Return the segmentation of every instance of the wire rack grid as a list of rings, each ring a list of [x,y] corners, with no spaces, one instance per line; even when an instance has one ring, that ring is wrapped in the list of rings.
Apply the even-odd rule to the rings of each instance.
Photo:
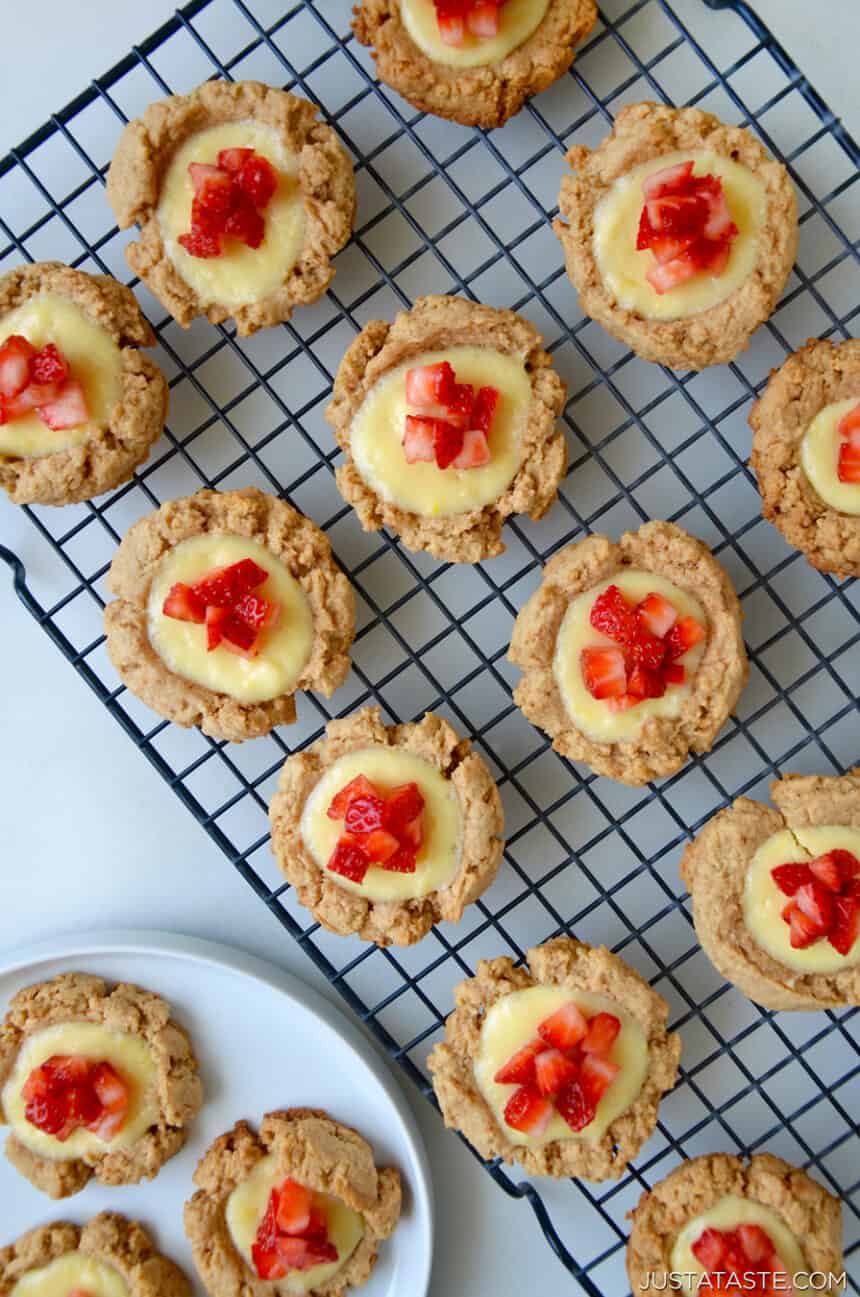
[[[351,38],[344,0],[194,0],[0,164],[0,272],[25,259],[57,258],[128,280],[124,246],[102,194],[105,174],[121,125],[161,94],[187,91],[207,77],[256,78],[293,89],[318,103],[354,158],[359,196],[359,224],[326,297],[282,327],[245,339],[202,322],[181,331],[139,282],[135,290],[159,337],[158,359],[171,383],[170,428],[135,480],[93,504],[26,511],[39,534],[27,562],[0,545],[23,602],[211,837],[406,1073],[433,1100],[423,1064],[452,1005],[452,987],[484,957],[524,951],[559,931],[607,944],[644,973],[671,1003],[671,1025],[684,1035],[681,1082],[662,1106],[657,1131],[625,1178],[610,1184],[529,1182],[490,1162],[486,1169],[506,1193],[529,1201],[552,1248],[589,1297],[625,1292],[626,1211],[682,1158],[704,1152],[772,1150],[811,1170],[843,1200],[850,1291],[860,1292],[860,1220],[854,1118],[860,1099],[860,1020],[855,1012],[775,1015],[751,1004],[720,979],[698,947],[676,865],[684,845],[710,815],[740,793],[763,796],[780,770],[841,771],[858,759],[859,587],[814,572],[764,521],[749,468],[748,406],[774,366],[809,336],[849,337],[860,310],[858,148],[747,5],[711,0],[604,0],[598,24],[568,74],[499,132],[470,131],[418,113],[375,79],[369,55]],[[521,311],[538,325],[568,387],[569,472],[546,520],[510,523],[504,556],[469,569],[411,554],[386,534],[364,535],[333,485],[338,452],[322,414],[342,351],[368,318],[387,318],[427,291],[454,292]],[[695,376],[643,364],[582,315],[549,226],[569,143],[597,143],[620,106],[643,97],[697,105],[751,128],[790,168],[800,199],[801,242],[797,266],[773,319],[734,364]],[[163,723],[118,684],[102,643],[103,581],[116,543],[130,524],[161,502],[206,485],[227,489],[252,484],[285,496],[324,527],[356,591],[360,619],[351,678],[331,703],[302,696],[296,727],[238,747]],[[616,785],[560,758],[513,706],[506,652],[513,620],[552,552],[591,530],[618,533],[651,517],[670,517],[706,540],[728,570],[742,600],[753,674],[736,712],[709,755],[645,790]],[[493,888],[456,928],[444,925],[407,951],[379,950],[310,925],[271,860],[265,811],[283,758],[317,739],[326,720],[375,700],[389,719],[407,720],[432,707],[471,736],[497,776],[508,824],[505,863]]]

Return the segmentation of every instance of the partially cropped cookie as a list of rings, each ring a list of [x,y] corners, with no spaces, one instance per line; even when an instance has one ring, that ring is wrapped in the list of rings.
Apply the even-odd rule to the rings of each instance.
[[[541,584],[517,616],[508,658],[525,672],[513,695],[526,717],[550,735],[555,749],[571,759],[584,761],[599,773],[635,786],[672,773],[683,765],[691,751],[708,752],[735,704],[749,674],[741,630],[742,611],[728,577],[705,544],[672,523],[652,521],[614,541],[595,534],[558,552],[544,568]]]
[[[812,339],[772,373],[763,395],[753,406],[748,420],[754,432],[751,461],[757,476],[765,517],[780,530],[787,541],[802,551],[813,567],[844,577],[860,577],[860,339],[840,342]]]
[[[593,0],[464,0],[362,0],[354,9],[353,29],[358,40],[371,48],[380,79],[419,109],[467,125],[498,128],[521,109],[526,99],[547,88],[567,71],[574,59],[574,48],[589,34],[598,14]]]
[[[692,896],[694,924],[701,944],[719,972],[757,1003],[773,1009],[815,1009],[860,1005],[860,774],[860,767],[840,776],[786,775],[770,787],[775,808],[743,797],[713,817],[686,850],[681,865],[681,874]]]
[[[350,238],[356,205],[352,165],[333,128],[319,122],[317,106],[288,92],[252,81],[228,82],[208,81],[189,95],[168,97],[149,106],[142,117],[129,123],[122,134],[108,174],[107,195],[121,230],[137,223],[141,236],[126,249],[127,262],[183,328],[201,314],[216,324],[233,317],[242,336],[290,318],[294,306],[316,302],[335,275],[331,260]]]
[[[140,1224],[113,1212],[102,1212],[81,1227],[66,1222],[58,1222],[33,1229],[0,1251],[0,1292],[5,1297],[96,1297],[191,1297],[191,1286],[178,1266],[158,1252],[150,1236]]]
[[[350,665],[348,652],[354,636],[354,600],[351,585],[335,564],[329,542],[318,526],[285,502],[254,488],[222,493],[207,490],[167,503],[132,526],[115,555],[106,583],[116,598],[105,609],[107,651],[125,686],[162,716],[183,726],[199,725],[206,734],[236,742],[268,733],[275,726],[296,720],[295,690],[312,689],[329,697],[346,678]]]
[[[54,261],[18,267],[0,278],[0,484],[14,503],[61,505],[90,499],[126,481],[146,458],[163,429],[168,403],[168,385],[157,365],[140,348],[155,346],[156,338],[130,289],[108,276],[94,276]]]
[[[128,984],[109,986],[100,977],[70,972],[23,989],[13,997],[0,1030],[0,1119],[11,1128],[4,1152],[16,1169],[38,1188],[56,1200],[77,1193],[92,1179],[113,1187],[152,1178],[185,1144],[189,1125],[200,1109],[203,1094],[189,1035],[171,1017],[170,1005],[156,994]]]
[[[671,1289],[673,1275],[690,1275],[684,1291],[786,1293],[809,1290],[837,1291],[843,1267],[841,1203],[806,1173],[770,1153],[756,1154],[748,1160],[718,1152],[685,1161],[643,1196],[630,1216],[633,1223],[627,1251],[627,1271],[632,1292],[647,1297]]]
[[[516,314],[453,297],[430,296],[397,315],[393,323],[370,321],[349,347],[339,367],[326,415],[347,458],[337,472],[338,487],[368,532],[384,527],[400,536],[406,546],[452,562],[474,562],[502,553],[501,526],[513,513],[541,518],[553,503],[566,466],[565,438],[555,422],[564,405],[565,389],[534,325]]]
[[[371,1147],[360,1134],[322,1111],[296,1108],[267,1114],[257,1133],[243,1120],[215,1141],[199,1163],[193,1179],[199,1188],[185,1206],[185,1227],[200,1278],[211,1297],[239,1297],[268,1291],[321,1294],[332,1297],[365,1283],[373,1271],[381,1242],[393,1233],[401,1210],[401,1183],[397,1169],[376,1167]]]
[[[381,945],[409,945],[421,939],[437,921],[459,922],[466,906],[477,900],[494,880],[502,857],[503,812],[498,791],[487,765],[445,720],[428,712],[420,722],[385,726],[378,707],[368,707],[348,717],[328,722],[325,738],[286,759],[270,808],[272,850],[301,902],[325,928],[343,935],[353,934]]]
[[[446,1125],[460,1131],[483,1157],[519,1162],[528,1173],[558,1177],[576,1176],[597,1181],[618,1177],[655,1129],[660,1099],[675,1083],[681,1047],[680,1036],[666,1033],[668,1005],[637,972],[603,947],[595,948],[569,938],[557,938],[528,952],[528,971],[505,957],[479,962],[477,975],[460,983],[453,993],[457,1007],[446,1022],[445,1040],[431,1052],[427,1062]]]
[[[794,262],[798,241],[796,196],[785,166],[773,160],[750,130],[726,125],[699,108],[678,108],[647,102],[629,105],[619,112],[610,135],[593,151],[575,144],[566,155],[574,174],[563,178],[554,230],[562,243],[569,277],[577,289],[583,311],[642,358],[682,370],[696,370],[729,361],[747,347],[752,332],[772,314]]]

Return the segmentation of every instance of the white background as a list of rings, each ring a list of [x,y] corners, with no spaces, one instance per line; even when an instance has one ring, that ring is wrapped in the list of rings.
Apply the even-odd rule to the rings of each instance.
[[[118,728],[13,597],[0,568],[0,677],[4,684],[0,715],[0,805],[3,839],[0,951],[63,931],[135,925],[174,930],[228,942],[276,962],[319,986],[311,966]],[[0,55],[0,154],[19,141],[173,12],[172,0],[21,0],[13,6],[7,1]],[[409,1096],[428,1148],[436,1189],[438,1221],[433,1297],[516,1294],[577,1289],[542,1242],[528,1206],[509,1203],[422,1100]],[[860,41],[860,7],[855,0],[832,0],[812,8],[807,0],[758,0],[755,6],[855,136],[860,135],[860,103],[856,91],[856,59]],[[0,537],[25,557],[38,551],[35,531],[5,500],[0,503]]]

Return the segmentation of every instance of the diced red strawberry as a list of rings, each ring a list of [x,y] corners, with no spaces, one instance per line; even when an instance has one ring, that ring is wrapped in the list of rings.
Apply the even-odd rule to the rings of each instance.
[[[370,833],[383,827],[384,801],[375,791],[364,795],[355,795],[350,799],[344,818],[347,832],[354,834],[361,834]]]
[[[424,833],[424,821],[423,812],[405,825],[400,834],[403,844],[417,852],[422,845]]]
[[[628,674],[626,687],[628,695],[637,699],[658,698],[663,696],[665,692],[665,682],[660,672],[637,665]]]
[[[254,630],[259,631],[270,628],[276,624],[279,618],[281,610],[281,605],[260,595],[250,592],[243,595],[235,604],[232,611],[234,615]]]
[[[57,395],[49,403],[39,405],[38,412],[41,419],[53,430],[63,430],[81,425],[86,422],[89,416],[85,393],[80,382],[74,379],[67,379],[61,386]]]
[[[493,1077],[496,1082],[502,1084],[535,1085],[535,1061],[538,1055],[548,1049],[545,1041],[538,1039],[530,1042],[518,1051]]]
[[[462,16],[451,13],[445,13],[437,11],[437,24],[441,40],[446,44],[453,47],[461,47],[465,37],[465,20]]]
[[[840,437],[844,439],[849,439],[860,432],[860,401],[858,404],[842,416],[837,427],[837,431]],[[2,392],[2,383],[0,383],[0,392]]]
[[[807,947],[823,935],[823,929],[799,909],[796,903],[792,899],[782,912],[782,917],[790,926],[790,943],[792,948],[801,949]]]
[[[812,881],[812,874],[808,865],[801,863],[787,863],[771,869],[771,875],[777,887],[787,896],[794,896],[799,887]]]
[[[375,863],[383,863],[389,860],[401,847],[397,837],[383,829],[377,829],[367,834],[362,843],[362,847],[371,861]]]
[[[384,827],[400,837],[424,810],[425,801],[416,783],[412,782],[392,788],[385,802],[383,816]]]
[[[640,704],[643,700],[642,698],[631,694],[624,693],[622,695],[605,699],[606,705],[611,712],[620,713],[628,710]]]
[[[838,892],[841,886],[842,880],[841,872],[837,860],[829,853],[817,858],[810,862],[809,871],[816,879],[832,892]]]
[[[434,420],[434,448],[437,466],[442,470],[450,466],[462,451],[464,442],[464,431],[443,420]]]
[[[473,405],[471,421],[471,428],[481,430],[488,437],[497,407],[500,395],[498,390],[489,386],[478,388]]]
[[[737,234],[737,229],[733,224],[731,214],[721,181],[715,177],[703,177],[700,181],[700,188],[708,205],[708,213],[703,232],[705,237],[710,240],[721,241]],[[704,184],[705,180],[712,183]]]
[[[580,1079],[577,1078],[567,1083],[557,1096],[555,1102],[556,1110],[571,1129],[576,1132],[582,1130],[592,1122],[596,1114],[596,1105],[586,1093]]]
[[[588,1027],[587,1020],[574,1002],[569,1000],[539,1025],[537,1030],[540,1037],[554,1048],[565,1052],[575,1047],[585,1037]]]
[[[405,381],[406,399],[408,406],[420,409],[447,406],[456,382],[454,370],[449,362],[443,361],[432,364],[412,368],[407,371]]]
[[[276,191],[278,182],[275,170],[271,164],[265,157],[252,153],[251,157],[246,158],[236,176],[236,184],[256,208],[263,209],[268,205]]]
[[[250,627],[231,612],[220,624],[220,630],[224,647],[241,656],[250,657],[256,656],[259,649],[259,636],[257,631]]]
[[[584,1053],[590,1053],[608,1056],[620,1031],[621,1025],[620,1020],[614,1015],[607,1012],[600,1012],[590,1019],[587,1032],[581,1043],[581,1047]]]
[[[211,572],[196,583],[193,588],[197,596],[204,604],[231,609],[242,596],[263,584],[269,577],[268,571],[250,559],[243,559],[224,568]]]
[[[537,1138],[544,1134],[552,1118],[553,1107],[550,1101],[539,1093],[537,1089],[529,1085],[524,1085],[517,1089],[508,1101],[504,1110],[504,1120],[512,1128]]]
[[[646,199],[658,198],[666,194],[683,192],[689,188],[692,177],[694,164],[691,160],[665,168],[649,176],[643,183],[643,192]]]
[[[279,1188],[276,1221],[278,1230],[291,1235],[302,1235],[309,1226],[313,1196],[312,1190],[291,1179],[286,1179]]]
[[[0,347],[0,397],[9,398],[17,396],[31,381],[31,361],[36,354],[35,350],[26,338],[20,335],[10,335]]]
[[[288,1272],[293,1270],[304,1271],[319,1265],[337,1261],[338,1253],[334,1245],[328,1241],[286,1236],[280,1235],[277,1241],[277,1251]]]
[[[248,159],[254,156],[254,150],[250,148],[243,148],[236,147],[218,151],[217,168],[230,173],[237,173]]]
[[[845,849],[835,848],[827,854],[836,862],[839,869],[841,881],[844,883],[860,874],[860,860],[851,852]]]
[[[265,219],[252,205],[242,205],[231,210],[224,224],[224,236],[234,237],[253,249],[260,247],[265,237]]]
[[[814,880],[799,887],[794,896],[794,904],[819,930],[821,934],[826,933],[831,927],[834,915],[833,906],[833,894],[820,882]]]
[[[355,797],[372,795],[379,796],[375,787],[364,775],[359,775],[342,788],[332,800],[327,811],[328,818],[339,820],[344,818],[350,802]]]
[[[706,1228],[699,1236],[691,1246],[691,1251],[704,1270],[709,1273],[724,1268],[722,1264],[726,1254],[726,1245],[724,1236],[722,1231],[712,1228]]]
[[[220,256],[222,250],[219,235],[209,233],[196,227],[190,231],[179,235],[177,241],[190,256],[203,259],[212,259]]]
[[[673,625],[666,637],[667,657],[670,661],[676,661],[705,639],[705,630],[694,617],[689,616],[681,619]]]
[[[620,1065],[596,1053],[586,1055],[582,1064],[580,1076],[581,1085],[586,1096],[591,1102],[596,1107],[621,1070]]]
[[[773,1245],[769,1236],[761,1227],[753,1224],[740,1224],[737,1229],[738,1237],[746,1259],[754,1265],[768,1259],[773,1251]]]
[[[681,665],[677,663],[669,663],[663,667],[663,676],[664,680],[667,685],[679,685],[684,682],[686,674],[685,668]]]
[[[623,651],[619,648],[588,648],[582,650],[580,659],[583,678],[588,690],[595,698],[604,699],[619,697],[627,693],[627,677]]]
[[[199,197],[211,187],[213,199],[218,192],[229,196],[232,186],[232,181],[219,166],[193,162],[188,165],[188,170],[194,194]]]
[[[471,427],[474,404],[474,392],[472,386],[467,383],[455,383],[444,407],[444,420],[464,430]]]
[[[466,470],[483,466],[490,462],[491,455],[486,436],[480,429],[471,429],[464,432],[462,449],[453,461],[451,466],[457,470]]]
[[[698,194],[690,193],[676,195],[668,194],[646,200],[645,208],[648,225],[657,237],[666,237],[674,239],[688,238],[699,234],[708,217],[709,207],[707,200]]]
[[[277,1248],[278,1231],[277,1226],[277,1216],[279,1197],[277,1190],[272,1189],[266,1210],[260,1222],[251,1251],[253,1262],[259,1278],[266,1280],[273,1280],[284,1277],[287,1272],[287,1267],[278,1255]]]
[[[536,1086],[540,1093],[546,1097],[554,1097],[564,1086],[578,1075],[578,1065],[557,1049],[549,1049],[538,1054],[534,1061]]]
[[[651,239],[649,246],[651,251],[659,265],[664,265],[684,256],[692,247],[694,240],[688,237],[678,237],[660,236],[654,235]]]
[[[191,586],[184,583],[176,583],[170,589],[163,605],[163,615],[179,620],[202,624],[206,618],[206,607],[195,593]]]
[[[207,634],[207,651],[213,651],[222,643],[223,637],[222,627],[229,615],[228,609],[214,606],[208,606],[205,612],[205,619]]]
[[[679,286],[692,278],[699,272],[699,268],[689,253],[688,249],[677,256],[662,263],[657,263],[648,270],[645,277],[657,293],[661,295]]]
[[[69,376],[69,368],[68,363],[59,350],[52,342],[42,347],[32,358],[30,364],[31,381],[37,384],[63,384]]]
[[[402,443],[407,463],[426,462],[435,462],[435,451],[434,432],[435,420],[411,415],[406,415],[406,427]]]
[[[612,584],[597,597],[592,605],[589,615],[589,621],[593,628],[620,643],[627,644],[632,636],[635,625],[635,610],[618,587]]]
[[[468,12],[466,18],[468,31],[473,35],[483,39],[492,38],[498,34],[500,27],[500,9],[497,3],[478,3]]]
[[[651,634],[641,626],[636,625],[635,631],[627,646],[627,657],[629,665],[634,665],[644,668],[649,671],[659,671],[664,663],[667,651],[667,646],[665,641]]]
[[[860,484],[860,455],[849,442],[844,442],[840,445],[837,469],[838,477],[841,482],[849,484]]]
[[[90,1083],[101,1108],[99,1117],[87,1123],[88,1127],[102,1139],[108,1142],[120,1131],[125,1121],[129,1106],[130,1096],[128,1087],[112,1066],[106,1062],[100,1062],[93,1070]]]
[[[416,871],[417,865],[417,859],[416,852],[409,847],[401,846],[396,853],[386,860],[383,867],[389,872],[406,873],[412,873]]]
[[[316,1206],[312,1206],[310,1214],[310,1220],[306,1229],[303,1233],[303,1237],[312,1240],[326,1241],[328,1238],[328,1221],[324,1210]]]
[[[357,883],[361,883],[370,865],[369,857],[354,843],[341,839],[337,844],[326,866],[332,872],[341,875]]]
[[[650,635],[662,639],[668,632],[677,620],[678,614],[676,609],[670,601],[657,593],[651,592],[636,607],[636,618]]]
[[[860,899],[856,896],[837,896],[834,900],[834,916],[828,938],[831,945],[843,956],[847,956],[856,942],[860,928]]]

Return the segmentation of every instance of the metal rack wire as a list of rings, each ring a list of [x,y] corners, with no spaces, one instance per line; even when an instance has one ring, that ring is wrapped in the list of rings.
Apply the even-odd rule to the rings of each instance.
[[[101,190],[120,125],[160,94],[186,91],[209,76],[254,77],[293,89],[318,103],[355,159],[360,221],[329,294],[283,327],[245,340],[201,322],[183,333],[139,283],[135,289],[156,330],[173,397],[168,432],[135,480],[94,504],[26,511],[41,537],[27,574],[19,557],[0,545],[25,605],[236,868],[431,1102],[423,1064],[451,1007],[451,989],[482,957],[523,951],[561,930],[609,945],[642,971],[670,1001],[672,1024],[685,1037],[681,1081],[662,1107],[658,1131],[624,1179],[608,1185],[518,1181],[496,1162],[486,1168],[506,1194],[528,1199],[552,1248],[589,1297],[627,1291],[623,1262],[627,1209],[681,1158],[705,1151],[770,1149],[810,1169],[843,1200],[850,1289],[860,1293],[860,1222],[854,1117],[860,1095],[857,1012],[781,1015],[759,1010],[721,981],[698,948],[676,866],[683,845],[714,811],[741,792],[760,797],[780,770],[841,771],[858,759],[860,591],[815,572],[763,522],[749,468],[748,405],[774,365],[810,335],[850,337],[860,311],[858,148],[746,4],[719,0],[604,0],[600,20],[570,73],[499,132],[475,132],[423,116],[375,81],[371,60],[350,35],[344,0],[194,0],[0,163],[0,272],[23,259],[56,258],[128,279],[123,247]],[[369,318],[386,318],[426,291],[452,291],[522,311],[539,326],[570,391],[565,417],[573,454],[558,502],[544,521],[511,523],[506,555],[468,570],[437,563],[382,534],[365,536],[333,487],[336,446],[322,415],[334,370],[351,337]],[[598,141],[621,104],[646,97],[697,104],[753,129],[789,165],[800,198],[801,244],[797,267],[776,314],[734,365],[680,376],[636,360],[581,314],[549,225],[569,143]],[[356,590],[360,615],[353,676],[331,702],[302,697],[296,727],[236,748],[160,722],[120,686],[103,650],[104,577],[117,541],[131,522],[163,501],[206,484],[224,489],[252,483],[285,496],[324,527]],[[506,652],[513,619],[551,553],[588,530],[616,533],[651,516],[672,518],[707,540],[731,574],[744,605],[753,678],[712,753],[648,789],[625,789],[559,758],[512,705]],[[457,928],[442,926],[411,950],[382,951],[310,926],[270,859],[265,811],[284,756],[314,741],[326,720],[370,701],[402,721],[433,707],[471,735],[497,776],[508,819],[505,864],[494,887]]]

